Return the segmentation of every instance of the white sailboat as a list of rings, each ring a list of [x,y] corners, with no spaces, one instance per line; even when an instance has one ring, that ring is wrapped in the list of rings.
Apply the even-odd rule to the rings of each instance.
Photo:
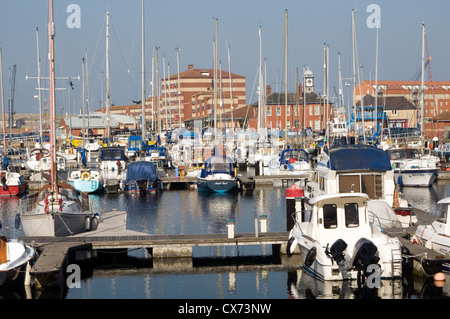
[[[55,80],[54,41],[55,31],[53,21],[53,1],[49,0],[49,48],[50,82],[50,156],[51,160],[50,175],[50,183],[43,186],[39,192],[31,195],[21,200],[20,220],[25,236],[67,236],[72,235],[86,231],[87,219],[95,218],[90,211],[83,211],[82,204],[74,188],[66,183],[57,183],[56,168],[55,127]]]

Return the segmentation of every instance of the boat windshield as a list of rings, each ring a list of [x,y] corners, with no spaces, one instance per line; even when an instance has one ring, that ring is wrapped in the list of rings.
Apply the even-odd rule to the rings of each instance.
[[[436,221],[446,224],[447,222],[448,208],[448,204],[442,204],[438,213]]]
[[[391,160],[408,159],[416,158],[418,155],[418,150],[416,149],[396,149],[394,150],[388,150],[389,155]]]

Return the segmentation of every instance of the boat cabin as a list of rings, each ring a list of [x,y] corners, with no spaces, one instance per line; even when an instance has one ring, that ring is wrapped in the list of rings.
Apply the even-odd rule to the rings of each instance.
[[[443,235],[450,236],[450,225],[448,217],[449,213],[450,196],[446,198],[439,201],[437,202],[440,206],[438,214],[436,219],[432,224],[437,233]]]

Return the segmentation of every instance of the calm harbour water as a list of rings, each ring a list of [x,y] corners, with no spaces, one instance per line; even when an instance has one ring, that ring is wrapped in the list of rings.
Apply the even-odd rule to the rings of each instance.
[[[369,291],[356,287],[356,283],[323,283],[302,272],[295,264],[300,265],[301,261],[292,257],[289,261],[290,267],[286,266],[285,259],[273,258],[271,247],[240,246],[215,248],[205,247],[193,249],[194,259],[179,261],[172,264],[153,261],[145,249],[129,250],[127,255],[108,254],[107,259],[94,258],[89,265],[88,269],[84,270],[80,288],[72,288],[62,293],[58,291],[33,292],[31,296],[35,298],[98,299],[280,299],[300,298],[350,299],[359,298],[410,299],[450,298],[449,275],[443,288],[435,287],[432,278],[424,279],[384,281],[378,291]],[[227,220],[234,219],[237,233],[250,233],[255,231],[255,218],[263,214],[267,215],[268,231],[286,231],[285,195],[286,187],[257,187],[254,191],[232,194],[201,194],[196,189],[165,191],[160,193],[143,195],[111,194],[92,195],[93,211],[104,211],[115,209],[128,211],[127,228],[150,234],[182,234],[227,233]],[[437,200],[450,196],[450,181],[439,181],[429,188],[404,188],[402,192],[414,207],[435,212]],[[0,219],[3,224],[3,232],[9,237],[19,237],[23,235],[20,229],[14,229],[14,221],[19,203],[18,198],[0,198]],[[0,296],[7,299],[28,298],[23,289],[16,291],[2,291]]]

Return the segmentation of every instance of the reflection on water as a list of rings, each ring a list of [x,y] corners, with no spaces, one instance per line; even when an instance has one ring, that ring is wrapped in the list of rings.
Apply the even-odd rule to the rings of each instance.
[[[393,299],[426,298],[449,298],[450,277],[443,287],[437,287],[432,280],[405,279],[401,281],[383,281],[382,287],[372,290],[357,287],[355,282],[324,283],[301,271],[302,262],[294,257],[288,259],[284,256],[272,258],[272,248],[269,244],[265,248],[248,246],[206,247],[195,247],[193,253],[195,258],[169,261],[153,260],[146,249],[130,250],[125,254],[98,252],[97,257],[82,263],[83,274],[81,288],[73,288],[63,293],[48,291],[35,293],[34,298],[62,298],[75,299],[96,298],[111,299],[120,298],[125,299],[170,298],[174,299],[191,298],[215,299],[219,298],[280,299],[297,298],[301,299],[314,298],[336,299],[379,298]],[[253,191],[231,194],[211,194],[199,192],[195,189],[168,191],[152,194],[104,194],[91,196],[92,210],[98,212],[114,209],[128,211],[127,228],[150,234],[182,234],[227,233],[227,220],[235,220],[236,233],[251,233],[255,231],[255,219],[266,214],[268,231],[286,231],[285,196],[286,188],[258,187]],[[440,181],[429,188],[403,188],[402,191],[413,206],[430,211],[434,209],[438,200],[450,195],[450,182]],[[15,217],[19,203],[17,197],[0,198],[0,219],[4,225],[3,232],[10,237],[24,236],[21,230],[14,229]],[[16,290],[0,291],[0,298],[28,298],[20,287]]]

